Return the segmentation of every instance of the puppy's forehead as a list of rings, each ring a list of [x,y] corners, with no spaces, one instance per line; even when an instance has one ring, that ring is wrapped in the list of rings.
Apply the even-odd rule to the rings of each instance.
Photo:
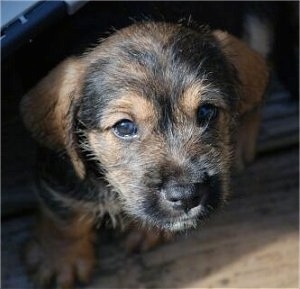
[[[98,124],[104,110],[110,103],[131,92],[150,101],[154,106],[162,109],[166,121],[171,118],[165,114],[174,110],[174,106],[181,104],[187,108],[191,108],[199,104],[199,100],[204,93],[204,88],[220,91],[220,99],[225,95],[234,95],[232,72],[217,42],[209,31],[205,29],[197,31],[179,25],[160,23],[145,23],[131,26],[116,33],[105,41],[88,56],[91,63],[87,73],[83,89],[82,120],[93,126]],[[229,97],[226,101],[231,101]]]
[[[171,111],[165,111],[165,106],[158,106],[157,103],[150,98],[138,94],[134,91],[128,91],[119,97],[109,102],[103,111],[100,121],[102,128],[108,128],[115,124],[119,120],[125,118],[131,118],[140,123],[148,124],[151,126],[157,126],[158,122],[162,120],[162,113],[170,117],[171,114],[184,114],[189,117],[195,118],[195,110],[198,108],[202,98],[205,98],[205,95],[207,87],[199,83],[195,83],[186,89],[176,103],[173,103],[170,107]]]

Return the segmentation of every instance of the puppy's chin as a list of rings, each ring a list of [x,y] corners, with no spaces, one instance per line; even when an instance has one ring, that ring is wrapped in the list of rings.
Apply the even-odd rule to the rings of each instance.
[[[172,232],[177,232],[184,231],[197,228],[198,223],[202,220],[207,217],[207,210],[201,205],[197,207],[190,210],[190,211],[179,216],[167,218],[167,217],[157,220],[155,218],[153,219],[154,223],[153,224],[164,230]]]
[[[155,227],[165,231],[174,232],[178,232],[187,231],[192,229],[196,229],[199,223],[203,220],[208,217],[213,210],[207,208],[202,205],[193,208],[187,212],[173,212],[164,210],[157,206],[152,202],[148,202],[147,204],[137,209],[136,207],[134,211],[131,210],[130,215],[134,217],[138,221],[142,224],[147,227]]]

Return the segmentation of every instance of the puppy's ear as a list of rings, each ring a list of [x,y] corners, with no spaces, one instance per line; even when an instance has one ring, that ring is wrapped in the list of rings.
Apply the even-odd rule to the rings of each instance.
[[[239,171],[243,169],[246,163],[250,162],[254,159],[256,148],[256,143],[259,130],[261,115],[261,105],[268,82],[269,75],[267,65],[263,57],[249,47],[244,43],[228,33],[218,30],[212,32],[216,38],[220,43],[223,51],[229,62],[235,67],[241,84],[239,88],[240,99],[237,107],[240,118],[238,127],[237,128],[237,140],[235,154],[235,168]]]
[[[237,109],[241,115],[259,106],[262,101],[263,96],[267,86],[269,75],[267,65],[262,56],[235,37],[223,31],[217,30],[212,33],[218,40],[220,42],[223,52],[231,64],[233,64],[237,71],[239,79],[241,83],[241,99]]]
[[[72,110],[74,104],[79,97],[79,89],[82,79],[84,71],[84,65],[79,58],[68,58],[56,67],[31,90],[24,96],[20,105],[21,113],[25,125],[35,139],[42,145],[56,151],[67,151],[72,161],[77,172],[83,172],[83,164],[79,159],[74,148],[72,129],[73,117]]]

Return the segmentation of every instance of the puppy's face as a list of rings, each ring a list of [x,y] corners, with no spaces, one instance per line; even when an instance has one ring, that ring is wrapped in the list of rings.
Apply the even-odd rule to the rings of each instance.
[[[264,60],[240,41],[224,32],[187,28],[180,25],[149,22],[135,25],[118,31],[83,56],[67,59],[52,71],[22,99],[21,108],[25,124],[40,144],[60,153],[65,151],[80,179],[92,177],[93,183],[102,184],[104,178],[108,188],[118,197],[123,211],[142,222],[175,231],[195,226],[197,221],[215,209],[228,193],[228,181],[233,149],[232,142],[236,116],[249,119],[249,113],[260,104],[266,86],[268,75]],[[101,178],[94,177],[95,168],[97,173]],[[105,197],[97,195],[94,201]]]
[[[235,88],[237,84],[233,67],[227,62],[216,40],[208,31],[197,32],[187,28],[162,24],[144,24],[131,27],[116,34],[103,43],[89,56],[91,60],[84,82],[80,107],[77,117],[85,127],[84,133],[86,141],[84,145],[98,162],[111,189],[118,193],[125,212],[145,222],[170,230],[179,230],[195,226],[198,220],[213,210],[228,193],[228,182],[231,153],[231,131],[236,108],[237,95]]]

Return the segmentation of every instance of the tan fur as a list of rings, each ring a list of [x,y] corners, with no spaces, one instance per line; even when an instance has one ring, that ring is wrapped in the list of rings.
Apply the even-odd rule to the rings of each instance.
[[[193,118],[194,118],[196,111],[198,108],[201,101],[201,97],[202,95],[205,91],[205,87],[200,83],[193,83],[189,88],[185,90],[181,98],[181,103],[180,103],[183,110],[188,115]]]
[[[123,119],[129,119],[147,125],[153,123],[155,120],[155,111],[154,107],[152,103],[134,92],[129,92],[128,95],[125,95],[118,99],[113,103],[109,105],[104,114],[101,121],[104,129],[111,128],[118,120]]]
[[[31,132],[33,136],[38,142],[47,147],[56,151],[62,151],[66,149],[70,157],[79,176],[84,177],[84,168],[74,149],[74,145],[69,133],[71,122],[71,115],[70,111],[72,102],[78,98],[82,80],[85,69],[85,63],[78,58],[68,58],[60,64],[38,83],[39,84],[35,87],[24,96],[20,105],[21,113],[26,127]]]
[[[228,33],[216,29],[213,33],[217,39],[221,42],[222,48],[225,54],[238,71],[239,78],[241,82],[242,96],[239,105],[239,111],[241,115],[255,108],[261,104],[268,80],[268,71],[266,63],[262,56],[250,48],[244,43]]]
[[[235,150],[235,157],[236,159],[235,168],[237,171],[241,171],[245,168],[246,164],[247,164],[253,161],[256,153],[257,137],[258,137],[261,120],[261,109],[259,108],[255,110],[245,114],[241,119],[237,129],[238,139],[237,144]]]
[[[253,160],[255,155],[256,142],[259,130],[261,116],[260,115],[260,106],[262,105],[264,93],[268,84],[269,72],[266,63],[262,56],[250,48],[244,43],[233,36],[223,31],[218,30],[213,33],[220,41],[223,49],[229,60],[235,67],[237,69],[239,78],[241,82],[241,99],[238,106],[238,110],[240,115],[240,120],[237,133],[238,139],[235,155],[236,159],[236,169],[240,171],[244,168],[245,164]]]
[[[39,221],[34,234],[35,239],[27,243],[25,250],[25,259],[29,272],[32,272],[37,283],[41,286],[49,286],[55,274],[56,280],[60,288],[72,288],[75,280],[75,275],[82,282],[87,282],[90,278],[95,262],[94,245],[95,237],[93,229],[92,231],[93,220],[89,218],[82,218],[80,214],[76,216],[66,224],[57,221],[44,209],[39,217]]]
[[[226,109],[227,107],[223,99],[218,96],[218,92],[208,85],[201,82],[194,82],[184,91],[179,103],[180,105],[180,109],[185,112],[185,114],[191,118],[191,119],[195,119],[195,117],[197,110],[202,104],[207,103],[213,104],[222,109]]]

